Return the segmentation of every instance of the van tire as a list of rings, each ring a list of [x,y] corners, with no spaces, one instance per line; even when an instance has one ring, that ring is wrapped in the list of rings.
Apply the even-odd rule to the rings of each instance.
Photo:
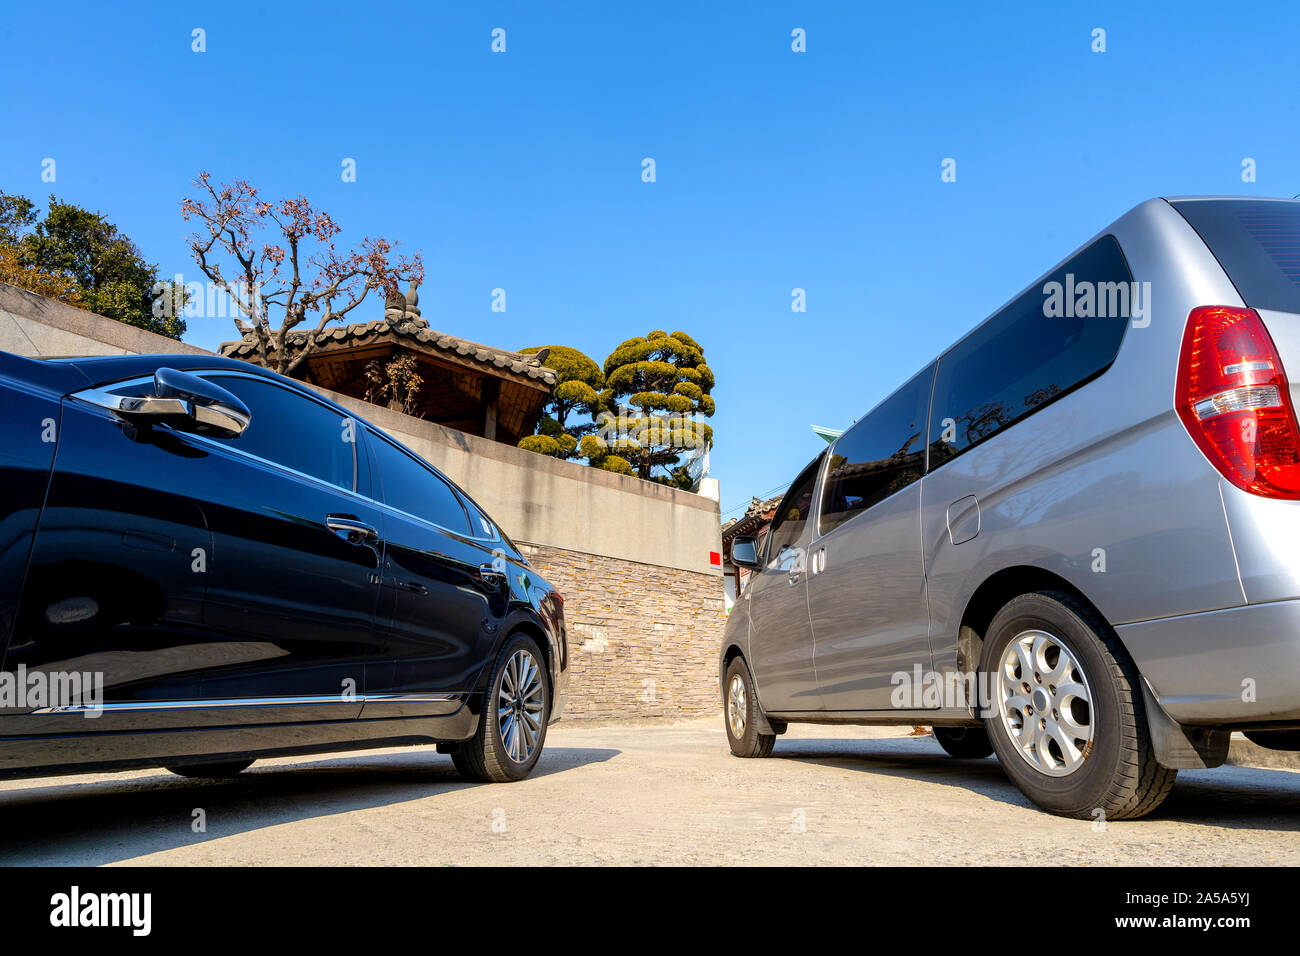
[[[758,726],[761,715],[752,677],[742,657],[735,657],[728,666],[723,684],[723,709],[724,725],[732,755],[745,758],[768,757],[773,751],[776,735],[758,732]],[[738,695],[732,695],[737,686],[741,689]],[[743,726],[735,726],[739,721]]]
[[[947,754],[955,758],[962,759],[983,759],[993,754],[994,750],[986,730],[981,727],[932,727],[933,736]]]
[[[1158,764],[1149,731],[1139,672],[1111,627],[1098,613],[1076,596],[1059,590],[1023,594],[1008,602],[990,622],[983,645],[980,668],[994,694],[984,723],[1005,775],[1033,802],[1051,813],[1080,819],[1105,820],[1136,819],[1154,811],[1169,794],[1178,772]],[[1092,735],[1076,768],[1063,775],[1052,775],[1036,766],[1015,742],[1009,720],[1005,720],[997,682],[999,666],[1013,639],[1031,629],[1042,631],[1074,657],[1089,691],[1086,712]]]

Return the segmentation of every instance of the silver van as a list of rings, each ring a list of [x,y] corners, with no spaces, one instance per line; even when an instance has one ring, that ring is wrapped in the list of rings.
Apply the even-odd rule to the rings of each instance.
[[[1300,439],[1286,365],[1300,376],[1300,202],[1235,198],[1150,199],[1119,218],[924,368],[845,432],[792,482],[763,538],[735,537],[729,559],[748,576],[727,624],[720,661],[725,725],[733,754],[766,757],[789,722],[925,725],[955,758],[997,757],[1007,776],[1042,809],[1071,817],[1117,819],[1145,816],[1167,797],[1178,769],[1220,766],[1234,729],[1266,748],[1300,750]]]

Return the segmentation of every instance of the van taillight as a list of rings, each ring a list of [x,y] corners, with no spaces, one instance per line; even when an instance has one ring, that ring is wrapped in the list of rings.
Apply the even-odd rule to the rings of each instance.
[[[1281,359],[1259,315],[1252,309],[1202,305],[1190,312],[1182,344],[1176,390],[1176,408],[1192,439],[1226,479],[1250,493],[1273,498],[1300,499],[1300,437]]]

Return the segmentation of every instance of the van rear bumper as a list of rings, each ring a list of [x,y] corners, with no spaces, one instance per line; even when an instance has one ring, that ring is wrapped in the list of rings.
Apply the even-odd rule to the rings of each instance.
[[[1117,626],[1117,633],[1169,716],[1184,725],[1251,727],[1293,723],[1300,726],[1300,599],[1237,607]]]

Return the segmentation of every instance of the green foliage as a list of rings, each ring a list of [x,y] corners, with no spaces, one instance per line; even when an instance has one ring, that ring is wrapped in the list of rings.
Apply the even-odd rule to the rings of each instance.
[[[544,435],[525,436],[517,445],[522,449],[556,457],[561,457],[561,446],[555,438]]]
[[[635,446],[616,449],[625,453],[641,478],[684,487],[691,485],[680,459],[685,451],[713,445],[713,428],[695,419],[697,415],[712,416],[717,408],[710,393],[714,385],[714,375],[706,363],[703,349],[693,337],[679,330],[670,334],[656,329],[645,336],[624,340],[605,360],[605,388],[601,395],[601,403],[611,414],[616,407],[630,407],[631,414],[620,414],[609,422]]]
[[[7,194],[0,191],[0,244],[10,246],[18,244],[21,238],[35,223],[37,216],[35,204],[24,196]]]
[[[595,362],[579,350],[566,346],[548,346],[549,353],[545,362],[546,367],[557,371],[557,381],[550,398],[544,407],[545,417],[538,423],[538,435],[555,439],[554,451],[549,444],[543,453],[566,459],[577,457],[581,439],[595,430],[596,426],[591,420],[581,421],[580,416],[593,416],[599,411],[599,390],[604,387],[604,374]],[[543,347],[529,347],[521,350],[521,354],[536,354]],[[528,436],[519,443],[519,447],[530,447],[523,444],[536,436]]]
[[[681,459],[686,452],[713,445],[713,429],[695,417],[714,415],[716,405],[709,393],[715,382],[699,342],[684,332],[654,331],[622,342],[607,358],[602,369],[577,349],[552,345],[545,365],[556,370],[559,378],[535,435],[524,438],[518,446],[555,457],[585,459],[591,466],[684,488],[693,484]],[[597,421],[577,421],[580,415],[593,416]],[[538,346],[521,351],[536,354]]]
[[[144,261],[137,246],[102,215],[50,196],[47,214],[40,219],[35,204],[25,197],[0,193],[0,244],[12,260],[19,283],[38,292],[49,291],[52,282],[75,291],[75,295],[58,297],[119,321],[178,339],[186,328],[181,314],[185,301],[184,289],[160,278],[157,267]],[[34,277],[30,283],[23,283],[22,275]]]
[[[626,459],[616,455],[608,455],[595,464],[595,467],[616,473],[635,477],[636,471]]]

